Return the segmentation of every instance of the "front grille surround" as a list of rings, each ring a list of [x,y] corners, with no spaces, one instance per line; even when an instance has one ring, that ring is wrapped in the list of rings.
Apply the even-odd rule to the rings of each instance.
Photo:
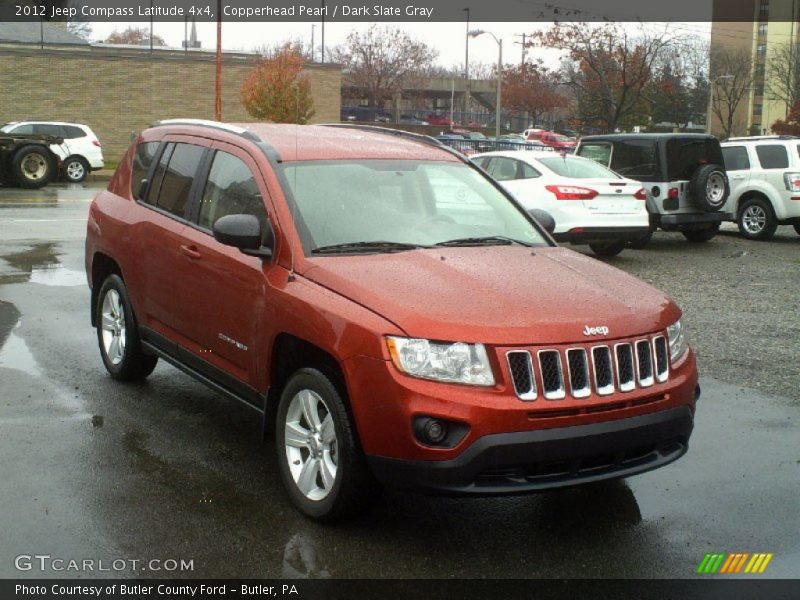
[[[519,399],[530,402],[542,398],[549,401],[566,399],[568,395],[575,399],[609,396],[617,392],[630,392],[637,389],[645,389],[668,381],[670,371],[669,350],[665,334],[658,334],[622,340],[612,344],[602,344],[591,346],[564,346],[535,349],[514,349],[506,351],[506,360],[514,392]]]

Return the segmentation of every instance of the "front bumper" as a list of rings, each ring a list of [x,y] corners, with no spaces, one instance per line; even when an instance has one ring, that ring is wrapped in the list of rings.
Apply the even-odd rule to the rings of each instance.
[[[633,241],[643,238],[650,232],[649,227],[581,227],[560,233],[554,233],[553,236],[556,241],[561,243],[566,242],[573,244],[585,244],[598,242]]]
[[[676,460],[686,453],[693,426],[693,413],[687,405],[623,419],[560,428],[488,435],[479,439],[455,459],[443,461],[406,460],[368,455],[369,463],[376,477],[383,482],[417,490],[456,495],[494,495],[517,494],[629,476],[657,468]]]

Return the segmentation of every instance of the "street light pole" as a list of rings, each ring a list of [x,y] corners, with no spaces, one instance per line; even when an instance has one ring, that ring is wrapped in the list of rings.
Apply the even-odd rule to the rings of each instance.
[[[498,39],[492,32],[480,29],[470,30],[468,36],[474,38],[486,33],[492,36],[492,37],[498,45],[497,83],[496,84],[496,103],[495,138],[499,139],[501,130],[502,94],[502,52],[503,48],[502,39]]]
[[[311,40],[311,61],[313,64],[315,57],[314,41],[315,35],[315,29],[316,25],[312,23]]]

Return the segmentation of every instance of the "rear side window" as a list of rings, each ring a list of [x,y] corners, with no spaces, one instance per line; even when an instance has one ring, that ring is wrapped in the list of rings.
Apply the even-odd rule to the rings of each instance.
[[[706,164],[724,165],[724,160],[719,143],[716,139],[686,139],[678,138],[668,140],[666,145],[667,159],[667,173],[669,181],[684,180],[690,180],[692,176],[699,166]]]
[[[30,135],[34,133],[33,129],[33,125],[29,124],[23,124],[25,125],[20,125],[12,129],[11,128],[11,133],[19,135]]]
[[[516,160],[504,157],[493,157],[490,162],[487,171],[496,181],[507,181],[517,179],[517,162]]]
[[[262,198],[252,172],[242,160],[226,152],[218,151],[215,155],[204,191],[200,211],[199,226],[211,230],[214,223],[223,216],[234,214],[246,214],[256,216],[261,224],[262,232],[266,231],[267,225],[267,220]]]
[[[60,125],[46,124],[38,124],[34,126],[34,133],[42,135],[47,135],[59,137],[64,137],[64,133]]]
[[[205,152],[205,148],[191,144],[169,144],[173,147],[169,153],[165,151],[159,162],[158,171],[163,171],[163,175],[159,172],[152,183],[156,184],[160,174],[161,181],[158,187],[158,196],[155,195],[156,188],[151,188],[150,198],[156,198],[155,205],[177,217],[185,218],[186,212],[186,206],[189,201],[189,195],[195,175]]]
[[[540,177],[542,174],[533,167],[527,163],[519,161],[521,162],[519,164],[521,172],[519,177],[523,179],[528,179]]]
[[[589,143],[585,144],[581,144],[577,152],[578,155],[595,161],[604,166],[609,166],[611,155],[611,145],[607,143]]]
[[[762,168],[767,169],[784,169],[789,167],[788,154],[784,145],[765,145],[756,145],[756,153]]]
[[[750,168],[750,163],[746,148],[743,146],[734,146],[722,148],[725,169],[730,171],[739,170],[745,170]]]
[[[139,145],[134,156],[131,174],[131,179],[132,193],[134,197],[138,197],[142,180],[146,178],[156,154],[159,144],[158,142],[146,142]]]
[[[76,139],[84,137],[87,137],[87,133],[79,127],[67,125],[63,126],[65,139]]]
[[[152,205],[156,204],[158,196],[166,171],[168,163],[175,146],[175,143],[167,143],[164,149],[157,166],[154,172],[152,181],[149,187],[148,195],[144,201]]]
[[[641,181],[661,181],[656,144],[655,140],[627,140],[614,142],[610,168],[622,176]]]

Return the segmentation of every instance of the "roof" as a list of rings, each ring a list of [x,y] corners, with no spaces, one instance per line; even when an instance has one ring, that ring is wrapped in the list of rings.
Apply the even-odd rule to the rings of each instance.
[[[450,150],[399,135],[392,135],[389,130],[382,131],[377,127],[376,131],[319,125],[297,125],[254,123],[238,123],[233,125],[248,130],[273,147],[284,161],[340,159],[345,160],[369,159],[426,160],[459,161]]]
[[[707,139],[711,138],[716,139],[713,135],[701,133],[622,133],[620,134],[604,134],[583,136],[580,141],[582,143],[586,141],[621,141],[635,139],[653,139],[662,140],[674,138],[685,139]]]
[[[24,22],[0,21],[0,42],[35,44],[40,44],[43,38],[45,44],[58,44],[89,45],[86,40],[68,31],[63,23],[39,22]]]

